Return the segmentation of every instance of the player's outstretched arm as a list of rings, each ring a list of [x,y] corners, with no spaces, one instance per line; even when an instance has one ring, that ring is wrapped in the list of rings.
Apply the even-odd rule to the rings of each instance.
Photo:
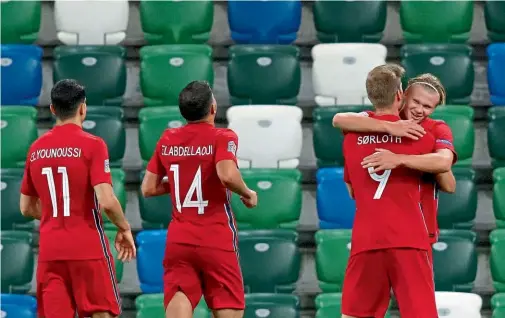
[[[20,194],[20,210],[23,216],[28,217],[30,217],[39,220],[41,219],[41,208],[40,201],[38,197],[30,196],[24,194]]]
[[[456,189],[456,181],[452,171],[436,174],[436,180],[439,186],[440,190],[441,190],[448,193],[454,193]]]
[[[150,171],[146,170],[143,181],[142,180],[141,191],[143,196],[146,197],[158,196],[170,193],[170,187],[168,182],[168,178],[164,178],[161,176]]]
[[[247,207],[251,208],[257,206],[257,195],[255,191],[249,189],[245,183],[236,164],[234,160],[222,160],[216,163],[216,168],[218,176],[222,184],[231,191],[239,195],[242,201]]]

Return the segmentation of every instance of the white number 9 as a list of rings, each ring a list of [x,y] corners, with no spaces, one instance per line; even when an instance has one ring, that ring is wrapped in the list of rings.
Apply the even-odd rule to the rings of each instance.
[[[379,182],[379,184],[376,191],[373,199],[380,199],[388,181],[389,177],[391,173],[391,169],[386,170],[381,174],[373,173],[373,168],[369,166],[368,171],[370,176],[374,181]]]

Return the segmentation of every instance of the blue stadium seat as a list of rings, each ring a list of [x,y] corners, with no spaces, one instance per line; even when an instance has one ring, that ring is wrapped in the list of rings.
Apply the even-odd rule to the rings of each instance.
[[[0,311],[1,317],[24,318],[36,318],[36,311],[37,305],[36,300],[33,296],[14,294],[0,294]]]
[[[232,38],[236,43],[243,44],[289,44],[296,40],[297,34],[301,21],[301,0],[292,0],[290,1],[228,1],[228,17]]]
[[[9,317],[18,318],[36,318],[36,313],[31,310],[27,307],[20,306],[11,304],[2,304],[4,303],[0,304],[0,317],[4,318],[11,318]]]
[[[316,177],[317,181],[317,193],[316,197],[317,201],[317,209],[320,222],[320,229],[351,229],[353,224],[355,212],[355,202],[349,196],[343,177],[343,168],[322,168],[317,171]]]
[[[42,69],[41,60],[43,52],[41,48],[31,45],[1,45],[1,91],[2,91],[0,105],[37,105],[42,85]]]
[[[495,105],[505,105],[505,74],[503,71],[505,67],[505,43],[494,43],[489,45],[487,49],[488,61],[488,65],[487,76],[489,88],[491,102]]]
[[[163,266],[162,266],[165,250],[165,246],[167,234],[167,230],[149,230],[147,231],[142,231],[137,235],[136,240],[138,248],[137,253],[137,271],[140,283],[140,287],[143,293],[163,293]]]

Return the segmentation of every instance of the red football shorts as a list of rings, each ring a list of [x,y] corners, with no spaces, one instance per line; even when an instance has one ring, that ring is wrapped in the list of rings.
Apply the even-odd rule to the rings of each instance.
[[[37,274],[37,292],[38,316],[48,318],[56,317],[67,318],[74,318],[76,311],[81,318],[86,317],[91,317],[93,313],[102,312],[108,312],[114,316],[118,316],[121,312],[120,297],[115,277],[114,262],[110,263],[104,259],[78,260],[58,261],[38,262]]]
[[[385,249],[363,252],[350,257],[348,263],[344,279],[342,301],[342,313],[354,317],[384,317],[390,302],[391,287],[398,303],[401,318],[438,318],[436,307],[433,274],[427,251],[409,248],[396,248],[394,249]]]
[[[227,251],[204,247],[173,243],[167,243],[166,253],[164,261],[164,303],[165,309],[177,291],[183,292],[188,298],[195,309],[203,295],[209,308],[214,310],[225,309],[236,309],[241,310],[245,309],[244,291],[242,275],[237,252],[231,251]]]

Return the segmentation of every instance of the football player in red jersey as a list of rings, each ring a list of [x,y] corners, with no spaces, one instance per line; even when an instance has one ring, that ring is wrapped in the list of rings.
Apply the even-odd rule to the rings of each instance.
[[[236,153],[238,145],[237,135],[230,129],[214,127],[214,122],[217,106],[210,87],[206,82],[196,81],[187,85],[179,95],[179,108],[182,115],[188,122],[184,127],[168,129],[163,133],[149,162],[142,186],[142,193],[146,197],[170,192],[173,207],[172,220],[169,226],[164,264],[164,304],[167,317],[189,318],[203,295],[215,318],[238,318],[243,316],[244,302],[244,294],[243,281],[238,256],[238,241],[236,224],[229,203],[231,192],[237,193],[247,207],[254,207],[257,203],[257,194],[246,186],[237,167]],[[163,182],[164,176],[168,176],[168,184]]]
[[[401,154],[421,155],[432,152],[435,146],[435,139],[431,133],[427,133],[416,141],[405,137],[398,137],[385,133],[360,133],[348,132],[345,137],[343,147],[345,161],[344,170],[344,178],[351,195],[356,199],[356,214],[353,227],[351,245],[351,253],[346,270],[343,287],[342,309],[343,317],[384,317],[389,304],[391,287],[396,297],[401,316],[405,318],[433,318],[438,317],[435,301],[434,284],[431,263],[428,258],[429,243],[428,232],[420,205],[420,192],[421,172],[402,166],[392,170],[387,169],[380,173],[374,172],[373,168],[363,168],[362,161],[379,147]],[[399,113],[403,98],[401,78],[405,70],[397,65],[383,65],[375,68],[369,73],[366,83],[368,97],[375,107],[375,112],[369,115],[379,120],[394,122],[400,120]]]
[[[400,165],[425,172],[421,186],[421,204],[428,228],[431,243],[435,243],[438,238],[438,225],[437,221],[438,195],[439,189],[445,192],[454,193],[456,186],[455,178],[451,171],[446,171],[458,160],[453,144],[453,138],[451,130],[445,122],[429,118],[437,106],[445,103],[445,90],[439,79],[431,74],[422,74],[414,78],[410,79],[404,97],[404,106],[400,115],[407,120],[396,122],[385,122],[369,117],[370,112],[364,112],[359,115],[355,113],[348,113],[336,114],[333,121],[334,126],[348,131],[365,132],[387,132],[394,136],[408,137],[416,140],[427,131],[433,134],[436,140],[435,153],[418,156],[410,156],[398,155],[385,150],[381,149],[363,161],[366,168],[373,167],[378,171],[395,168]],[[431,259],[431,248],[429,254]]]
[[[115,277],[114,261],[110,252],[107,238],[104,233],[100,208],[104,209],[110,219],[118,228],[118,232],[115,244],[121,260],[128,261],[136,254],[134,242],[130,228],[112,188],[107,147],[103,140],[82,130],[82,123],[86,117],[85,89],[74,80],[62,80],[55,84],[51,92],[51,110],[57,119],[56,126],[35,141],[29,149],[21,188],[20,209],[23,215],[32,217],[40,220],[40,237],[37,273],[37,297],[39,317],[47,317],[74,318],[76,311],[80,317],[106,318],[119,316],[121,309],[121,301]]]

